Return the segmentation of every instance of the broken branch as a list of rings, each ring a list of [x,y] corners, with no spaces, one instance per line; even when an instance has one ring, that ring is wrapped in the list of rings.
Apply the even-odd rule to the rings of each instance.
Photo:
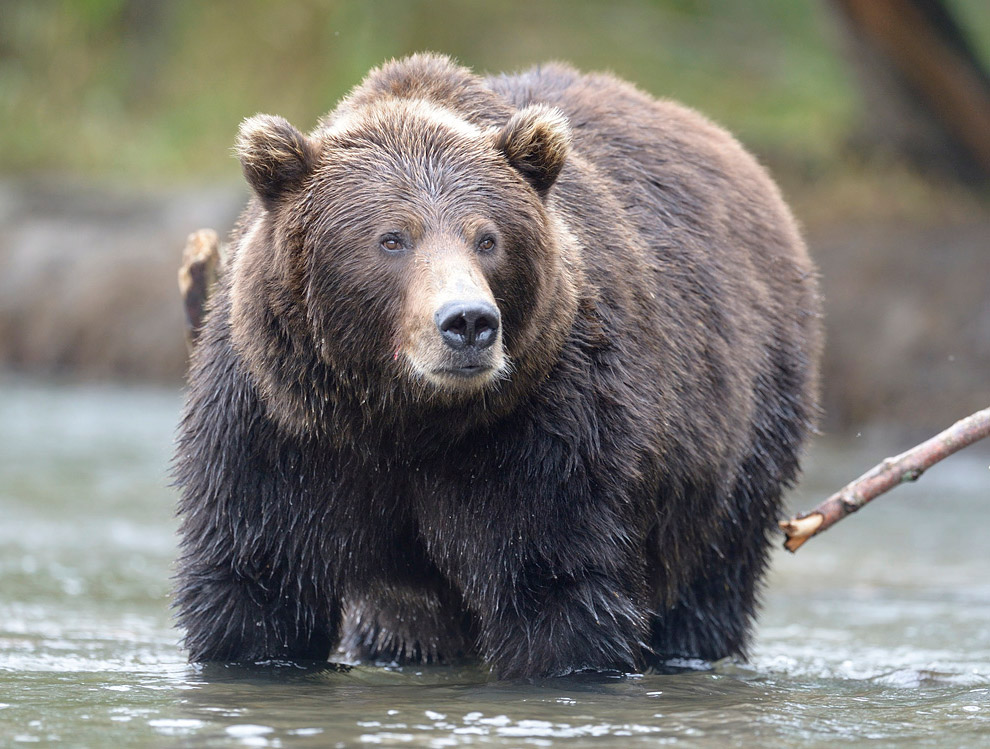
[[[895,457],[887,459],[825,500],[812,511],[778,523],[787,537],[783,546],[793,553],[810,538],[824,531],[846,516],[856,511],[875,498],[902,483],[917,480],[929,467],[961,449],[990,435],[990,407],[961,420],[929,440]]]
[[[182,257],[182,261],[178,274],[178,282],[186,318],[186,334],[187,348],[191,353],[202,326],[206,311],[206,303],[223,265],[224,249],[216,232],[211,229],[201,229],[188,236]]]

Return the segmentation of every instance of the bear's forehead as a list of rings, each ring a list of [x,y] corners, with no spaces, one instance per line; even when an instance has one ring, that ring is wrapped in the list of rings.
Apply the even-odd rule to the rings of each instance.
[[[424,133],[445,131],[469,139],[477,139],[484,134],[480,127],[441,105],[422,99],[387,98],[383,100],[356,110],[349,110],[331,119],[323,133],[332,138],[344,138],[369,132],[405,131],[411,134],[418,129]]]
[[[496,150],[490,133],[447,109],[422,100],[400,100],[348,113],[331,122],[320,134],[323,140],[323,160],[317,181],[342,197],[361,194],[372,204],[397,198],[418,199],[454,198],[472,203],[479,199],[490,200],[499,183],[504,182],[507,165]],[[375,192],[375,197],[367,196],[369,191]]]
[[[445,171],[496,163],[492,137],[483,129],[447,109],[422,100],[395,100],[348,113],[333,122],[321,132],[325,162],[332,168],[335,164],[365,172],[400,170],[414,176],[441,169]]]

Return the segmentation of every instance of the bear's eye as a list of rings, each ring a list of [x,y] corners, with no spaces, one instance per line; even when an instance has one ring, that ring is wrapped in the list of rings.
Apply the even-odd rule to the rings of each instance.
[[[398,252],[404,250],[404,245],[400,237],[391,234],[383,237],[380,241],[380,245],[382,249],[388,252]]]
[[[484,237],[478,242],[477,247],[478,250],[484,252],[488,252],[492,251],[495,247],[496,243],[494,237],[489,235]]]

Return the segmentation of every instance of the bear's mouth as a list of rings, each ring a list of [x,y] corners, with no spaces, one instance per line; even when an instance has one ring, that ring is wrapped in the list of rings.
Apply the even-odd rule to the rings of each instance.
[[[499,342],[482,352],[453,352],[444,347],[439,347],[435,338],[429,338],[425,346],[416,341],[407,348],[402,348],[394,358],[401,354],[416,375],[442,391],[466,393],[480,390],[493,382],[507,377],[512,368]]]
[[[453,367],[438,369],[434,370],[434,374],[440,376],[450,376],[462,379],[472,379],[490,373],[494,368],[488,365],[480,364],[471,364],[458,367]]]

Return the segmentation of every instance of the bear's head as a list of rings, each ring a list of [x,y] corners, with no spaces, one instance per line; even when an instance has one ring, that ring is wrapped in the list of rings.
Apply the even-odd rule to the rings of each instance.
[[[340,116],[305,136],[282,118],[260,115],[243,122],[236,149],[258,205],[242,232],[231,272],[232,337],[272,410],[285,424],[301,431],[328,422],[326,408],[338,408],[343,400],[361,404],[366,420],[425,403],[464,407],[474,403],[492,409],[547,372],[560,350],[576,308],[576,262],[571,256],[572,238],[552,208],[552,190],[569,154],[570,130],[565,118],[556,110],[539,104],[515,112],[502,127],[483,128],[424,99],[386,98]]]

